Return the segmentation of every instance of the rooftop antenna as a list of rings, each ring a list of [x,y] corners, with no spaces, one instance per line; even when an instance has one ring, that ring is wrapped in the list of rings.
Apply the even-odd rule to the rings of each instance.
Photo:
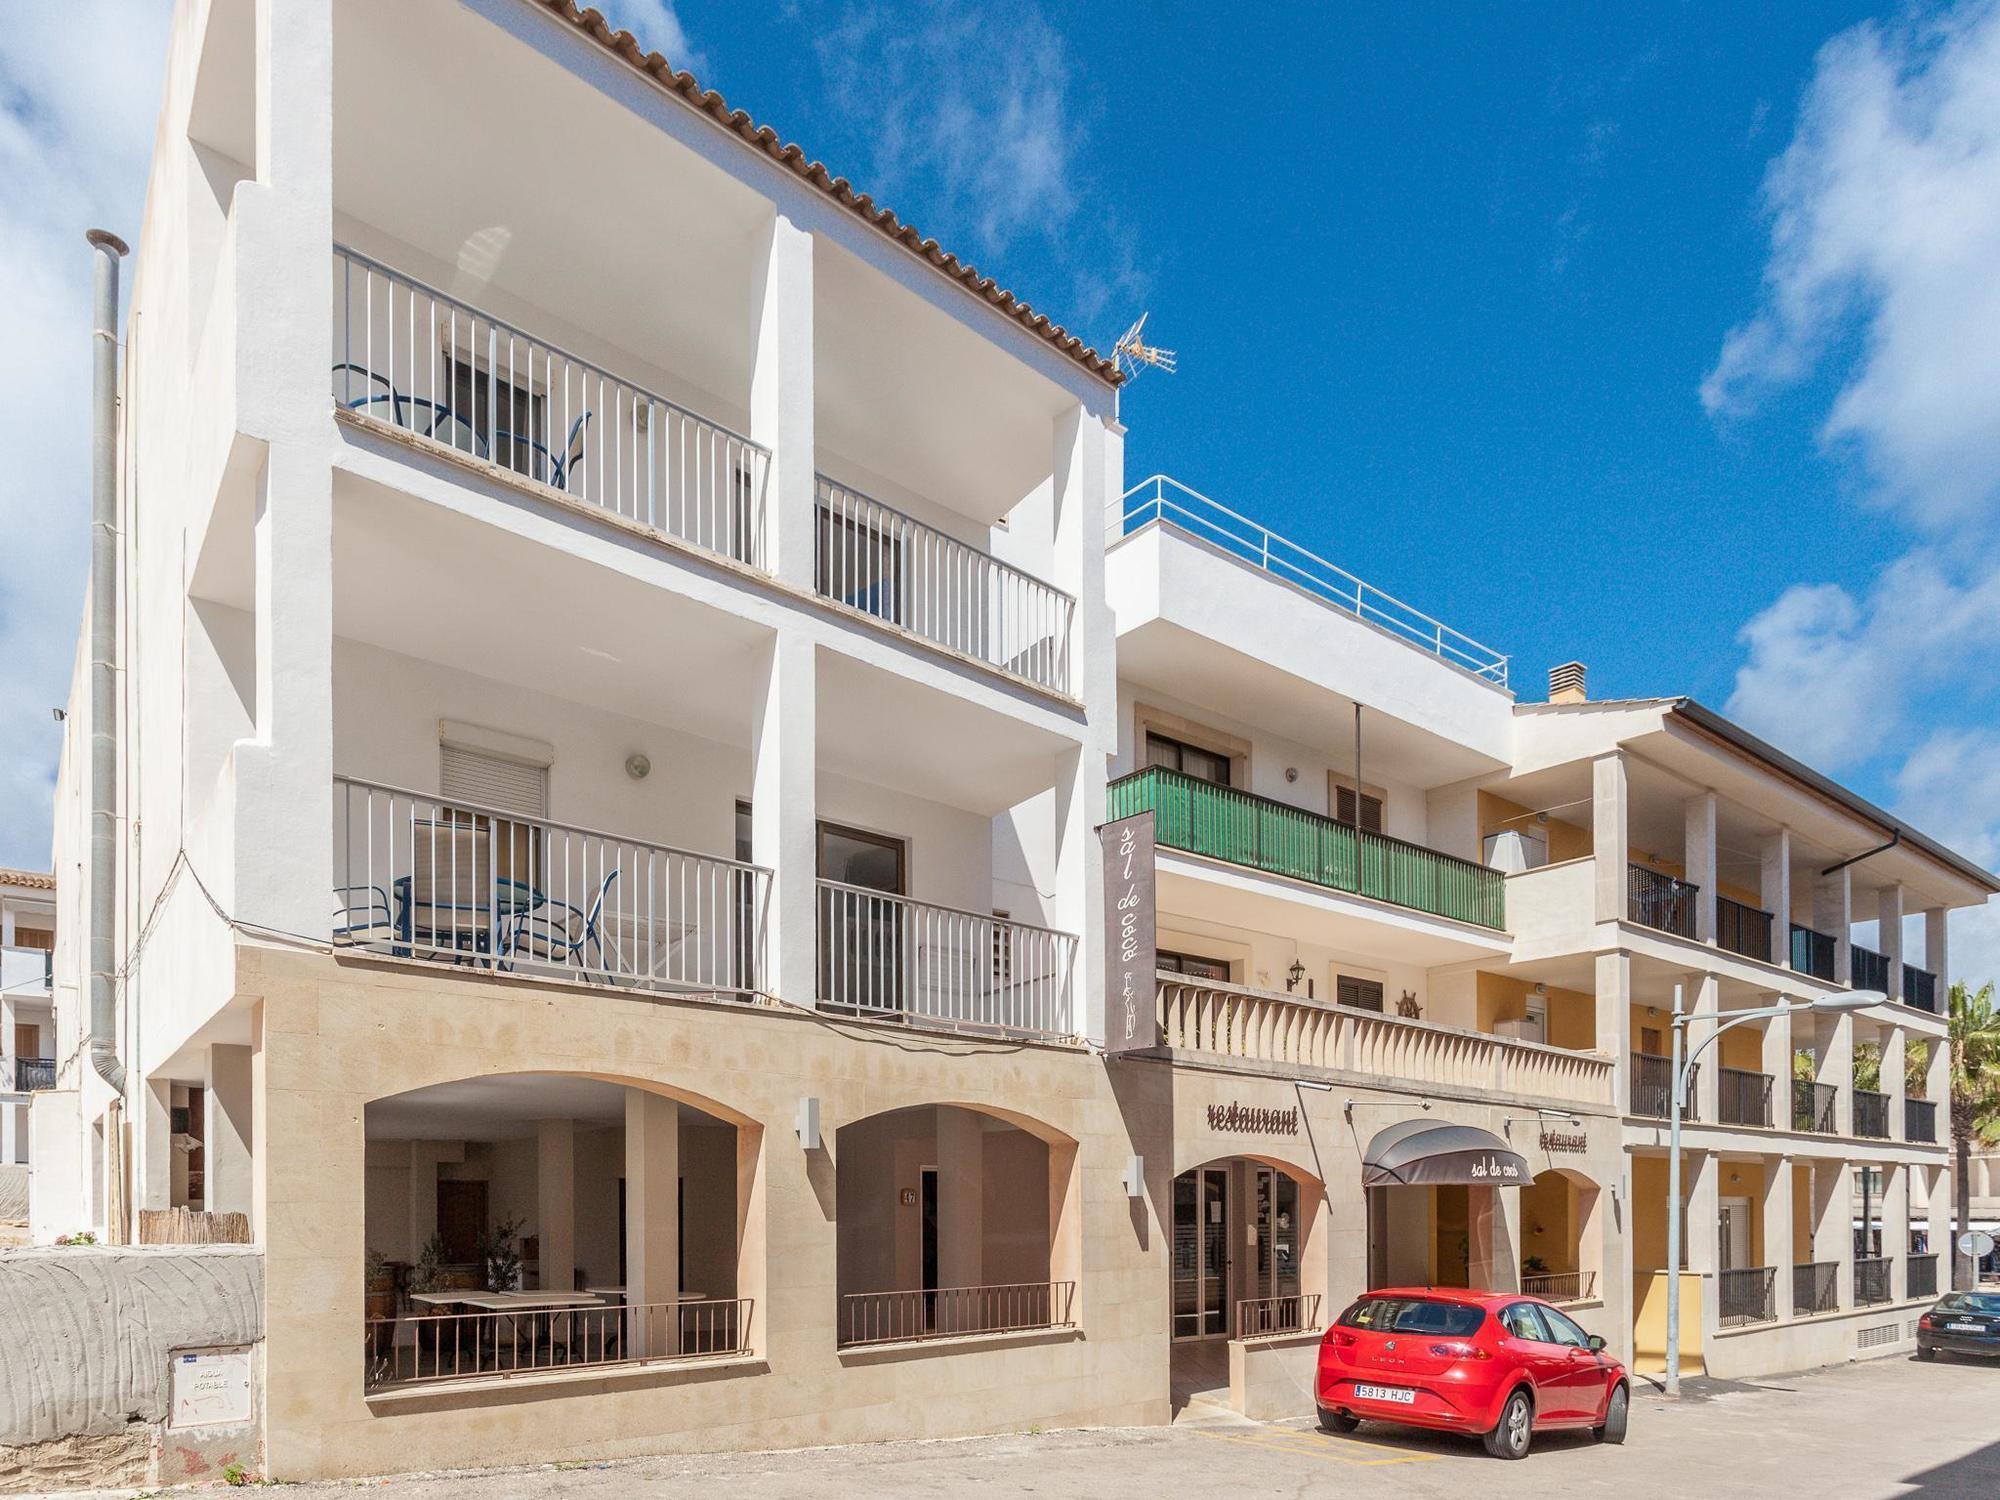
[[[1143,343],[1143,330],[1149,313],[1142,313],[1139,318],[1114,344],[1113,357],[1119,369],[1131,379],[1136,379],[1145,367],[1157,367],[1168,373],[1174,373],[1177,367],[1177,355],[1172,351]]]

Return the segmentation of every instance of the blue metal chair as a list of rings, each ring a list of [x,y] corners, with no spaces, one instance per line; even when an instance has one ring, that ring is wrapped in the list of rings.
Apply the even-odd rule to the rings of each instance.
[[[527,435],[517,435],[504,430],[495,432],[492,445],[493,450],[511,453],[516,446],[532,451],[546,467],[546,481],[556,488],[566,490],[571,472],[584,455],[583,436],[593,414],[587,410],[573,422],[561,452],[554,452],[543,442]]]
[[[333,919],[332,938],[335,943],[355,944],[365,942],[374,936],[395,937],[399,931],[394,909],[387,892],[378,884],[335,886],[336,904]]]
[[[402,394],[387,377],[354,362],[344,361],[333,365],[332,374],[359,375],[371,388],[359,397],[351,397],[352,379],[345,382],[346,392],[336,397],[348,410],[359,411],[376,404],[389,403],[393,425],[415,431],[413,417],[419,409],[430,412],[430,420],[421,435],[434,438],[440,423],[458,421],[447,404],[433,399]],[[376,383],[383,388],[378,391],[371,389]]]
[[[502,958],[593,967],[585,959],[586,950],[594,951],[597,969],[609,971],[601,923],[608,895],[620,872],[615,868],[605,876],[587,913],[563,901],[546,898],[519,916],[505,942]]]

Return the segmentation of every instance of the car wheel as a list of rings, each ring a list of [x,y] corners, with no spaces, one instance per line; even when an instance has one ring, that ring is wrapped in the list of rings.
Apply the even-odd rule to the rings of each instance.
[[[1322,1409],[1318,1412],[1318,1424],[1322,1431],[1337,1434],[1346,1434],[1354,1432],[1359,1427],[1359,1419],[1347,1413]]]
[[[1917,1360],[1928,1362],[1935,1361],[1938,1352],[1933,1348],[1920,1345],[1916,1351]]]
[[[1629,1423],[1629,1395],[1626,1387],[1622,1384],[1614,1387],[1608,1399],[1604,1423],[1593,1429],[1593,1435],[1598,1441],[1613,1444],[1622,1444],[1625,1440]]]
[[[1509,1396],[1496,1425],[1483,1439],[1486,1449],[1492,1456],[1513,1460],[1523,1459],[1530,1449],[1533,1412],[1532,1404],[1526,1389],[1517,1389]]]

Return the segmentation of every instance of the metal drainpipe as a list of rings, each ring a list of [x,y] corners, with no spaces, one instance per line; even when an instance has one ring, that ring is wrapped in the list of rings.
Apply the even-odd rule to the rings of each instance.
[[[90,654],[91,741],[90,772],[90,870],[88,926],[90,1050],[93,1066],[122,1102],[127,1081],[116,1043],[115,938],[118,705],[115,661],[118,575],[117,446],[119,262],[130,250],[120,238],[104,230],[90,230],[86,236],[95,258],[93,333],[92,510]]]

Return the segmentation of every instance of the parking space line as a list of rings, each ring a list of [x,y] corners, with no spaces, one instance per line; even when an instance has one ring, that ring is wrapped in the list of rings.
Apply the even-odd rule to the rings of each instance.
[[[1350,1456],[1334,1449],[1350,1448],[1369,1453],[1381,1453],[1373,1446],[1329,1435],[1314,1435],[1275,1428],[1263,1428],[1254,1436],[1193,1427],[1200,1435],[1222,1441],[1260,1448],[1266,1451],[1300,1455],[1353,1466],[1385,1466],[1436,1461],[1443,1455],[1424,1453],[1392,1453],[1371,1457]]]

